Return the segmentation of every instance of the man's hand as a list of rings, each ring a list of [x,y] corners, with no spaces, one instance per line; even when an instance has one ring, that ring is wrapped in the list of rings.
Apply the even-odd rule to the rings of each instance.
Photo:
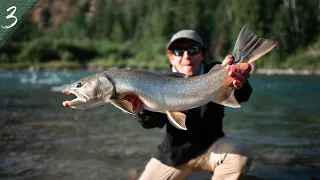
[[[131,104],[133,105],[133,110],[137,112],[141,112],[143,109],[143,102],[137,97],[139,96],[133,95],[127,95],[122,99],[124,99],[128,101],[132,103]]]
[[[231,55],[227,55],[229,56],[226,56],[222,63],[222,65],[224,65],[228,64],[227,69],[229,76],[233,78],[234,79],[231,86],[232,86],[237,89],[238,89],[242,88],[243,84],[247,81],[250,76],[250,73],[252,69],[251,65],[248,63],[238,63],[233,65],[229,65],[231,64],[233,60],[233,56]]]

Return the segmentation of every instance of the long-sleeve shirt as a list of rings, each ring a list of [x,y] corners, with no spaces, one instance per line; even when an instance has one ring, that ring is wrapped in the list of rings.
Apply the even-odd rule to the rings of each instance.
[[[167,125],[165,137],[162,142],[158,147],[156,158],[163,163],[170,166],[175,166],[180,165],[196,157],[208,149],[216,139],[224,136],[222,121],[224,116],[224,106],[211,102],[210,102],[202,106],[192,109],[184,111],[186,115],[186,122],[187,130],[179,130],[172,125],[167,118],[166,114],[148,111],[146,110],[142,111],[139,115],[138,121],[144,128],[148,129],[157,127],[161,128]],[[238,102],[244,102],[248,100],[252,92],[252,88],[248,82],[246,82],[241,89],[235,89],[235,96]],[[204,73],[207,73],[212,67],[219,63],[203,64]]]

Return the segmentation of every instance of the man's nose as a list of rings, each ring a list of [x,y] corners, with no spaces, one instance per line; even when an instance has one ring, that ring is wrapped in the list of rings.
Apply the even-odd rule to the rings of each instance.
[[[183,58],[186,58],[184,59],[189,58],[189,54],[188,51],[184,51],[183,54]]]

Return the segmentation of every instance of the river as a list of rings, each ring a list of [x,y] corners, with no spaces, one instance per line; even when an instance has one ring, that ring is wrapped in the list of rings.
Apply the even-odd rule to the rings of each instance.
[[[36,179],[47,180],[60,179],[64,180],[71,179],[128,179],[136,173],[139,175],[148,161],[155,153],[157,144],[161,141],[164,134],[164,129],[155,129],[147,130],[142,128],[133,117],[127,115],[110,105],[82,111],[63,107],[61,102],[73,99],[72,95],[68,96],[60,92],[62,86],[93,73],[94,72],[0,72],[0,179],[16,180],[21,179]],[[253,146],[254,156],[254,161],[248,174],[248,179],[277,179],[281,180],[302,179],[320,179],[320,76],[279,76],[254,75],[249,79],[254,91],[249,102],[243,103],[240,109],[226,108],[226,115],[224,121],[224,130],[226,134],[244,140]],[[188,180],[205,179],[210,179],[210,174],[197,174],[190,175]]]

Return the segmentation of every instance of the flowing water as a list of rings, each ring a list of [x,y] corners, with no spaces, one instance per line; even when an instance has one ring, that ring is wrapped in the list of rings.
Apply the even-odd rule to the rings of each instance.
[[[130,179],[135,173],[139,175],[148,161],[155,153],[157,144],[161,141],[164,134],[164,129],[143,129],[136,120],[110,105],[83,111],[62,107],[62,101],[74,99],[73,95],[67,96],[60,92],[61,86],[93,73],[94,72],[0,72],[0,179],[36,179],[47,180],[60,179],[64,180],[71,179]],[[224,120],[224,129],[226,134],[246,141],[253,146],[255,158],[247,177],[249,179],[320,179],[320,76],[273,76],[253,75],[250,80],[254,90],[249,102],[242,104],[242,108],[238,109],[226,108],[226,116]],[[188,180],[205,179],[210,179],[210,174],[193,174]]]

